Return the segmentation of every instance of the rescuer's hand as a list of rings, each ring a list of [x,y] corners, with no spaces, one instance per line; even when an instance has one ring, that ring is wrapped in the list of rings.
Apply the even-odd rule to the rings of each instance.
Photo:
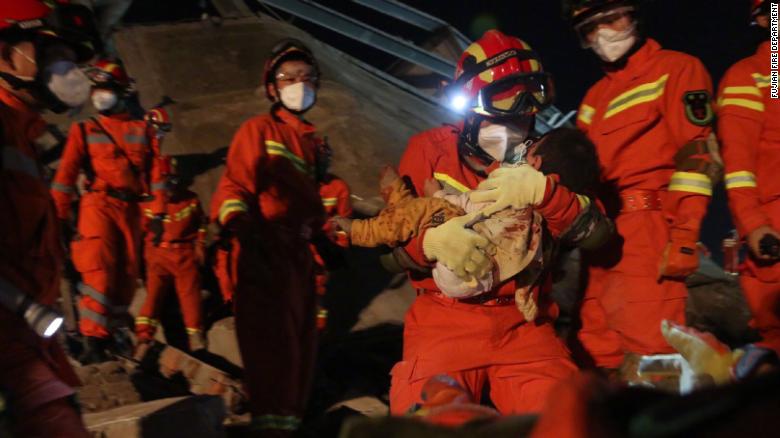
[[[694,273],[698,267],[699,263],[699,253],[696,240],[693,236],[680,235],[686,233],[676,233],[672,229],[671,239],[667,244],[663,252],[659,265],[659,277],[684,278]]]
[[[478,211],[467,215],[454,218],[436,227],[427,229],[423,241],[424,254],[427,259],[440,262],[453,271],[459,277],[464,280],[473,277],[481,278],[490,268],[491,263],[482,250],[489,246],[489,240],[465,226],[482,212]]]
[[[549,178],[529,165],[525,164],[515,167],[499,168],[490,173],[487,179],[478,185],[477,190],[470,192],[469,197],[472,202],[494,202],[494,204],[487,207],[480,212],[487,217],[497,212],[510,207],[517,209],[524,208],[530,205],[535,206],[542,203]]]
[[[756,258],[764,260],[771,260],[775,258],[768,254],[764,254],[761,250],[761,240],[767,235],[773,236],[778,239],[780,239],[780,233],[769,226],[763,225],[748,233],[746,237],[747,244],[751,252]]]

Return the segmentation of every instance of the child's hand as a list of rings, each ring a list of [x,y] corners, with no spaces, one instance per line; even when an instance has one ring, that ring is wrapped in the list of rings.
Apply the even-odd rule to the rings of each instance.
[[[394,181],[400,178],[396,170],[392,166],[386,165],[380,172],[380,181],[379,179],[380,190],[391,187]]]
[[[538,311],[537,305],[532,296],[529,289],[525,289],[521,288],[516,290],[515,295],[515,300],[518,310],[523,314],[526,321],[530,322],[534,321],[537,315]]]
[[[441,185],[436,179],[432,178],[427,178],[424,183],[424,197],[433,197],[435,193],[442,189]]]

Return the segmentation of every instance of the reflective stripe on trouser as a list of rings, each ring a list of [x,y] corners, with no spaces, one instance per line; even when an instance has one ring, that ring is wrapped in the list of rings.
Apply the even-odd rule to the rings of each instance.
[[[244,365],[244,381],[250,398],[248,408],[253,417],[258,418],[269,415],[287,417],[303,415],[313,375],[316,336],[315,313],[316,300],[312,256],[306,243],[297,238],[287,238],[280,233],[269,231],[259,237],[263,245],[243,244],[238,266],[238,276],[235,295],[236,332]],[[266,252],[265,248],[274,248],[273,253]]]
[[[251,420],[250,429],[254,431],[268,430],[272,430],[295,431],[301,426],[301,419],[296,416],[273,415],[267,414],[265,415],[253,415]]]
[[[124,202],[110,197],[103,193],[89,193],[81,197],[78,228],[80,239],[72,241],[72,256],[75,267],[82,275],[83,284],[79,287],[82,297],[79,303],[80,316],[79,327],[82,334],[86,336],[105,338],[110,335],[110,326],[115,317],[126,313],[126,309],[133,297],[137,282],[137,256],[140,244],[140,212],[137,204]]]
[[[194,334],[202,332],[202,317],[200,287],[200,280],[194,248],[161,248],[147,243],[144,251],[146,266],[146,286],[147,294],[136,321],[140,318],[146,318],[155,321],[161,310],[167,292],[171,289],[175,289],[180,305],[187,333]],[[156,326],[149,324],[136,325],[136,334],[142,339],[152,339],[156,331]]]

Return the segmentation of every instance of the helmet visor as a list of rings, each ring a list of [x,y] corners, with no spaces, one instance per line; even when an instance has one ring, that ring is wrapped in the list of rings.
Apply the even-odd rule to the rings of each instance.
[[[483,111],[491,115],[505,116],[510,115],[533,114],[549,106],[554,101],[554,87],[550,74],[541,73],[521,74],[515,75],[504,78],[486,87],[480,92],[478,106],[481,106]]]
[[[592,44],[591,40],[594,33],[601,27],[609,27],[617,31],[624,31],[634,25],[635,17],[635,8],[632,6],[622,6],[604,10],[593,14],[575,24],[574,29],[583,48],[590,48]],[[624,17],[628,20],[621,21]]]

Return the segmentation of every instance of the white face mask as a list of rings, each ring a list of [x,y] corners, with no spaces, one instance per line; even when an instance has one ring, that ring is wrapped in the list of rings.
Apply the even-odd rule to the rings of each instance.
[[[637,38],[635,30],[635,25],[632,26],[622,31],[618,31],[610,29],[604,28],[599,29],[595,38],[591,45],[595,53],[605,62],[613,62],[621,58],[635,43]]]
[[[118,100],[118,96],[113,92],[106,90],[102,90],[98,89],[93,92],[91,96],[92,103],[95,108],[99,111],[104,111],[108,110],[112,108],[117,104]]]
[[[304,82],[298,82],[285,87],[280,90],[279,89],[280,99],[286,108],[295,111],[304,111],[309,109],[315,102],[316,92],[311,86]]]
[[[55,96],[66,105],[70,107],[76,107],[86,102],[90,95],[91,85],[89,80],[76,64],[70,61],[57,61],[46,67],[46,75],[49,79],[46,85]]]
[[[480,128],[478,136],[478,146],[495,160],[501,162],[508,158],[507,151],[511,151],[514,153],[516,147],[524,142],[527,136],[527,132],[513,125],[494,124],[492,123],[488,125]]]

